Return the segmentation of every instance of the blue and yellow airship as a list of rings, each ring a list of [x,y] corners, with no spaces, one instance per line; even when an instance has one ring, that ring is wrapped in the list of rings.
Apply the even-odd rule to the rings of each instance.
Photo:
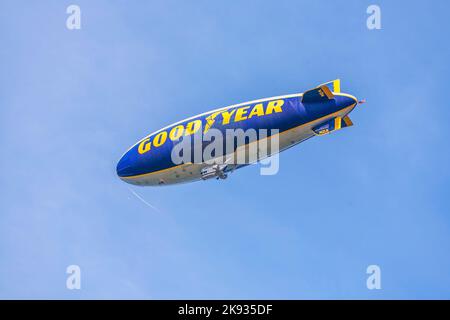
[[[232,130],[240,130],[244,131],[252,129],[257,132],[256,140],[278,138],[278,147],[263,156],[269,156],[284,150],[309,138],[326,134],[353,125],[348,115],[359,103],[355,97],[349,94],[341,93],[339,79],[325,83],[306,92],[261,99],[228,106],[197,115],[170,125],[150,134],[139,141],[126,151],[117,164],[117,174],[124,182],[144,186],[157,186],[188,182],[213,178],[221,179],[227,178],[227,173],[250,163],[230,162],[238,148],[243,146],[234,142],[235,136],[231,137],[226,133]],[[224,161],[220,164],[213,164],[207,161],[195,161],[191,158],[181,163],[173,160],[173,151],[177,144],[188,138],[202,136],[207,134],[212,130],[223,133],[224,138],[223,145],[227,143],[226,139],[233,139],[231,152],[220,154]],[[257,134],[264,129],[268,133],[263,137]],[[203,140],[200,144],[201,150],[207,146]],[[188,148],[195,148],[194,143],[189,142]],[[253,142],[245,141],[244,147]],[[257,154],[256,161],[261,160]]]

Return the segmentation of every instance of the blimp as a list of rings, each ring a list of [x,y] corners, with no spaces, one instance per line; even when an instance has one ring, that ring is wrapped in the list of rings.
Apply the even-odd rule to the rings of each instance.
[[[353,125],[349,115],[357,105],[363,103],[351,94],[341,92],[341,81],[337,79],[325,83],[304,92],[253,100],[216,109],[173,123],[146,136],[130,147],[121,157],[117,164],[116,171],[119,178],[128,183],[140,186],[160,186],[204,180],[215,179],[219,180],[227,178],[229,173],[285,150],[315,136],[322,136]]]

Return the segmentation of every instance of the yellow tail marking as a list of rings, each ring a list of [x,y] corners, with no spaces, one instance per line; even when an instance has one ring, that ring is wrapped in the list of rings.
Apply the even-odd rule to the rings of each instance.
[[[323,86],[320,86],[319,94],[323,97],[323,93],[324,94],[326,95],[328,99],[333,99],[334,97],[331,91],[326,85],[321,85]],[[322,90],[322,94],[321,92]]]
[[[348,126],[352,126],[353,124],[353,123],[349,117],[350,116],[345,116],[343,119],[347,127]]]
[[[335,118],[334,129],[337,130],[341,129],[341,122],[342,118],[341,117],[337,117]]]
[[[326,86],[330,84],[334,85],[333,86],[333,92],[336,93],[341,93],[341,90],[340,79],[334,79],[336,80],[329,81],[318,86],[319,87]]]
[[[333,89],[335,93],[339,93],[341,92],[340,83],[340,79],[335,79],[337,80],[333,80]]]

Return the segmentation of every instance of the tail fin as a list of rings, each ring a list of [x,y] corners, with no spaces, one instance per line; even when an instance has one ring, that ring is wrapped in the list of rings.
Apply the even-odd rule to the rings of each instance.
[[[333,92],[336,93],[340,93],[340,79],[335,79],[337,80],[330,81],[320,85],[313,89],[304,92],[302,99],[302,103],[312,103],[325,102],[330,100],[334,100]],[[329,84],[332,84],[332,89],[330,88]]]
[[[342,128],[347,127],[349,127],[353,125],[353,123],[348,115],[343,118],[341,119],[343,120],[342,123]]]
[[[323,85],[318,87],[311,90],[309,90],[303,93],[302,99],[302,103],[315,103],[326,102],[330,100],[334,100],[334,96],[331,91],[326,85]]]
[[[341,89],[340,79],[334,79],[336,80],[329,81],[320,85],[320,86],[324,85],[328,86],[332,85],[332,88],[329,88],[335,93],[339,93],[341,92],[340,88]]]
[[[322,135],[347,127],[352,126],[353,124],[349,117],[345,116],[344,118],[338,117],[333,118],[313,128],[314,133],[318,135]]]

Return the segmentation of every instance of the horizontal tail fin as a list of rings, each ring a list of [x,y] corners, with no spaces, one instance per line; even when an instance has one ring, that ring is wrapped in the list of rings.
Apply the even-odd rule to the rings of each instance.
[[[334,100],[334,96],[330,89],[326,85],[322,85],[318,87],[311,90],[309,90],[303,93],[302,99],[302,103],[315,103],[326,102],[330,100]]]
[[[349,127],[353,125],[353,123],[348,115],[343,118],[342,119],[342,127]]]
[[[317,135],[322,135],[347,127],[352,126],[353,124],[349,117],[347,116],[346,116],[342,118],[340,117],[336,117],[329,120],[313,128],[314,133]]]
[[[302,103],[317,103],[329,101],[334,99],[333,93],[340,93],[341,91],[340,79],[336,79],[331,81],[324,83],[313,89],[307,91],[303,93]]]

